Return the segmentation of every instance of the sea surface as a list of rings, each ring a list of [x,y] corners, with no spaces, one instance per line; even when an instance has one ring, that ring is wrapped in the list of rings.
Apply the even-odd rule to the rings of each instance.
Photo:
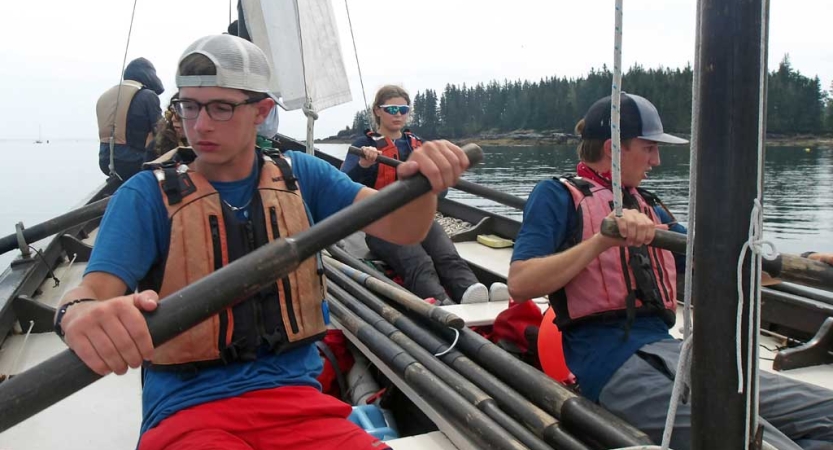
[[[106,180],[98,167],[98,143],[94,140],[53,140],[48,144],[35,144],[30,141],[0,140],[0,236],[14,233],[15,224],[22,221],[25,226],[31,226],[77,207],[88,195]],[[774,242],[779,251],[793,253],[809,250],[833,252],[833,150],[786,147],[768,147],[764,183],[764,238]],[[537,182],[543,179],[575,170],[577,159],[574,146],[545,146],[513,147],[485,146],[486,162],[465,175],[468,180],[525,198]],[[689,178],[689,153],[686,148],[670,147],[661,149],[662,166],[652,171],[644,186],[656,192],[681,222],[687,221]],[[496,212],[522,219],[520,211],[452,189],[448,197]],[[343,158],[348,146],[340,144],[321,144],[320,149]],[[0,255],[0,270],[4,270],[18,251]]]

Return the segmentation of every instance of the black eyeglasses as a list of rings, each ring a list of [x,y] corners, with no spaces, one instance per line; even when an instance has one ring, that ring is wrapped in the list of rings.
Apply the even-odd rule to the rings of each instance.
[[[179,99],[172,102],[177,115],[181,118],[187,120],[192,120],[197,118],[204,107],[210,118],[216,121],[227,121],[232,119],[235,109],[240,106],[244,105],[253,104],[262,101],[265,97],[259,98],[251,98],[239,103],[234,103],[222,100],[213,100],[203,104],[194,100],[186,99]]]

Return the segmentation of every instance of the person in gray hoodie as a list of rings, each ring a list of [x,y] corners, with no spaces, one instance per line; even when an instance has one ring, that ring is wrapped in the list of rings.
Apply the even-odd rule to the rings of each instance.
[[[146,160],[147,148],[153,148],[153,139],[156,132],[156,125],[161,117],[161,111],[159,95],[165,91],[152,63],[144,58],[137,58],[129,63],[125,70],[122,82],[108,89],[97,101],[96,110],[100,143],[99,156],[99,167],[105,175],[117,177],[122,180],[126,180],[141,170],[142,165]]]

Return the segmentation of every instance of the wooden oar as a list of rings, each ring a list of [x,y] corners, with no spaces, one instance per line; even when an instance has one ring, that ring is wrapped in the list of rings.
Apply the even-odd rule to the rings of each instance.
[[[324,248],[367,226],[431,190],[430,183],[424,176],[418,175],[392,184],[375,195],[348,207],[306,230],[291,237],[272,242],[202,279],[162,299],[156,311],[145,315],[155,348],[165,342],[233,304],[235,300],[252,295],[270,283],[291,273],[302,262]],[[42,363],[0,384],[0,433],[101,378],[81,361],[72,351],[66,350]],[[482,161],[482,151],[477,145],[469,144],[462,148],[468,156],[472,166]]]
[[[780,254],[773,260],[762,259],[762,269],[772,277],[799,284],[829,291],[833,291],[833,267],[825,263],[790,254]],[[684,255],[686,251],[686,235],[665,230],[656,230],[654,239],[650,245]],[[603,235],[611,237],[621,237],[615,220],[607,218],[602,222],[601,231]]]
[[[504,205],[523,210],[526,204],[526,200],[507,193],[495,190],[463,179],[460,179],[454,188],[491,200]],[[395,167],[402,163],[403,161],[380,155],[376,159],[377,162]],[[363,154],[362,149],[351,145],[347,151],[362,158]]]
[[[386,297],[392,301],[420,316],[452,328],[461,329],[466,325],[463,319],[448,311],[428,303],[414,294],[401,287],[393,287],[378,279],[329,257],[324,256],[326,270],[331,266],[358,283],[375,292]]]
[[[67,229],[84,223],[102,216],[111,197],[107,197],[44,222],[22,230],[22,237],[26,245],[63,231]],[[17,232],[0,238],[0,255],[14,249],[19,248],[20,244]]]
[[[449,342],[443,342],[428,330],[395,309],[387,305],[381,298],[340,273],[334,272],[336,276],[330,277],[328,272],[328,292],[364,320],[380,331],[384,332],[383,327],[390,331],[388,337],[404,347],[405,337],[417,343],[432,354],[441,354],[439,358],[465,378],[472,382],[496,400],[505,411],[529,427],[537,436],[542,438],[554,448],[576,450],[584,448],[582,444],[563,430],[559,422],[542,410],[536,407],[510,387],[454,349],[449,349]],[[456,389],[462,389],[462,382],[434,371],[450,385]],[[537,370],[525,364],[519,364],[517,369]],[[422,362],[432,371],[432,365]],[[407,353],[416,354],[410,349],[406,348]],[[508,428],[515,436],[520,436]],[[639,442],[628,442],[633,445]]]

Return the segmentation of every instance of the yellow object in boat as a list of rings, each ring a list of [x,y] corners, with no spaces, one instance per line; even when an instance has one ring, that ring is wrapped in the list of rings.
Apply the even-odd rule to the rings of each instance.
[[[481,244],[493,248],[504,248],[514,246],[514,241],[507,239],[491,234],[486,235],[477,235],[477,241]]]

